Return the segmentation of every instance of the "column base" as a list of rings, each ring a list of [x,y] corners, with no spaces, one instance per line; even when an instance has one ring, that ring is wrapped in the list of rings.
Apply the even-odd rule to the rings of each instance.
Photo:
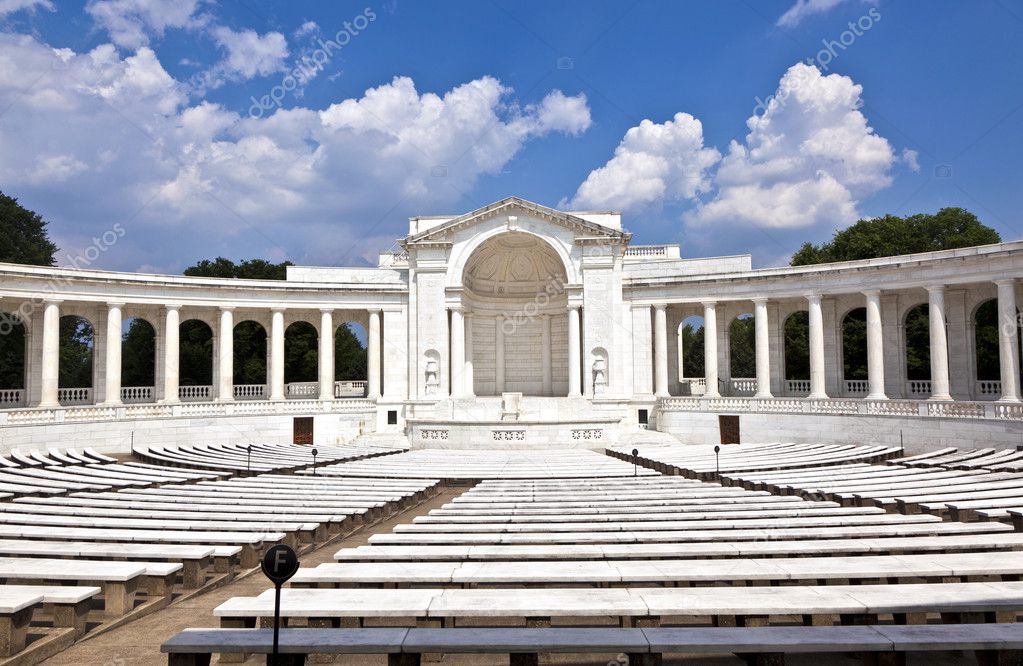
[[[98,402],[98,406],[111,407],[118,407],[124,405],[123,401],[119,400],[112,400],[106,401],[106,400],[99,403]]]
[[[1019,403],[1023,402],[1019,397],[1013,396],[1003,396],[995,402],[1002,403]]]
[[[933,402],[951,402],[954,400],[950,394],[943,394],[941,395],[931,395],[926,401]]]
[[[816,394],[812,393],[807,396],[807,399],[820,400],[826,400],[830,398],[826,393],[820,393]]]
[[[708,398],[720,398],[721,396],[722,395],[718,392],[708,392],[710,391],[706,392],[701,396],[697,396],[699,397]]]
[[[764,392],[766,393],[756,393],[753,397],[756,399],[771,399],[774,397],[772,393],[768,392]]]
[[[159,404],[169,405],[178,404],[181,402],[179,398],[172,398],[174,399],[165,398],[156,402]]]
[[[879,394],[869,394],[863,399],[875,401],[888,400],[887,394],[881,393]]]
[[[60,402],[45,403],[41,402],[35,407],[42,409],[57,409],[61,407]]]

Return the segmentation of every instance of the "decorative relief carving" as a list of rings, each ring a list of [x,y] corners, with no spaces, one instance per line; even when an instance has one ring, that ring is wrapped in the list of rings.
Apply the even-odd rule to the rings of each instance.
[[[572,429],[572,440],[594,440],[603,439],[603,430],[598,428],[599,429]]]
[[[525,441],[525,430],[496,430],[492,432],[493,441]]]
[[[445,429],[444,430],[438,429],[431,429],[427,430],[425,429],[421,431],[421,439],[426,440],[448,440],[449,435],[449,431]]]

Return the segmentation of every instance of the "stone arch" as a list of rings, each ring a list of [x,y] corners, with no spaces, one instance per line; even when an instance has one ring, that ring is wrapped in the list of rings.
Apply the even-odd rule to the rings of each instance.
[[[179,326],[179,383],[181,387],[198,386],[212,386],[214,356],[213,351],[214,339],[213,328],[205,321],[195,318],[190,318],[181,322]]]
[[[929,305],[925,302],[909,307],[904,314],[902,323],[905,343],[904,348],[904,361],[906,369],[906,377],[909,382],[920,381],[927,381],[931,380],[930,364]],[[923,393],[923,391],[914,392],[910,393]]]
[[[729,363],[731,379],[748,378],[756,378],[755,318],[752,312],[740,313],[729,323]]]
[[[91,320],[82,315],[66,314],[59,319],[59,358],[58,387],[62,389],[90,389],[94,387],[95,345],[95,327]],[[64,400],[68,402],[88,402],[83,395]]]
[[[284,379],[286,384],[314,382],[318,382],[318,332],[316,326],[306,320],[299,320],[293,322],[286,327],[284,335],[285,343]]]
[[[252,319],[243,319],[235,324],[233,328],[233,384],[247,386],[264,386],[269,382],[268,365],[268,335],[266,327],[260,322]]]
[[[352,318],[341,322],[334,330],[334,371],[335,381],[339,383],[341,397],[361,397],[365,394],[368,371],[368,330],[362,322]]]
[[[454,251],[448,262],[448,269],[446,275],[446,287],[462,287],[466,269],[476,252],[485,244],[493,239],[506,234],[521,234],[530,236],[542,243],[558,257],[565,275],[565,284],[579,284],[581,280],[571,256],[570,249],[550,237],[539,234],[534,231],[517,227],[511,230],[508,226],[501,225],[478,233],[465,243]]]
[[[156,385],[157,352],[157,335],[155,325],[146,318],[137,316],[124,317],[122,324],[121,381],[123,389],[147,389]],[[135,401],[143,399],[143,395],[133,396],[129,395],[127,400]]]

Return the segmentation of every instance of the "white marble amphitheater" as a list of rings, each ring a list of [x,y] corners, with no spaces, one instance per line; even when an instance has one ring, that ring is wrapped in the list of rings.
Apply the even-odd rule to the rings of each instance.
[[[281,545],[295,549],[301,565],[280,592],[279,665],[343,662],[417,666],[426,661],[466,664],[656,666],[663,664],[1020,664],[1023,649],[1023,465],[1018,278],[1023,277],[1023,242],[833,264],[753,270],[749,255],[683,260],[678,246],[634,245],[616,213],[563,212],[511,197],[458,217],[414,217],[398,251],[383,253],[376,268],[289,267],[286,280],[232,280],[0,264],[0,333],[24,332],[24,368],[0,368],[23,385],[0,390],[0,666],[273,663],[275,592],[260,570],[261,559],[275,566]],[[62,386],[63,317],[91,321],[91,382]],[[127,385],[122,330],[133,317],[155,329],[153,385]],[[235,345],[241,324],[261,326],[267,338],[265,382],[235,384]],[[317,381],[286,382],[288,328],[297,322],[318,332]],[[351,321],[365,328],[366,377],[335,376],[335,331]],[[182,330],[196,320],[212,331],[209,383],[186,373]],[[849,318],[862,322],[859,352],[846,333]],[[744,347],[734,333],[739,321],[752,325]]]

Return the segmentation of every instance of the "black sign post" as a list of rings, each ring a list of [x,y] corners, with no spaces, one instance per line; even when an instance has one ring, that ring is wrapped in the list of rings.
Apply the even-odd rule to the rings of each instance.
[[[251,461],[252,445],[250,444],[246,446],[247,454],[247,474],[251,474]]]
[[[296,552],[290,546],[279,544],[268,549],[261,562],[261,569],[263,573],[275,585],[275,594],[273,644],[270,665],[279,666],[279,639],[280,617],[280,605],[282,585],[296,573],[299,567],[299,563]]]
[[[313,463],[312,474],[316,476],[316,459],[318,452],[317,448],[313,448],[311,452],[313,457]]]
[[[719,460],[720,446],[715,444],[714,450],[716,458],[716,472],[719,477],[720,475],[720,465]]]
[[[634,466],[634,477],[638,476],[638,453],[639,453],[638,449],[633,449],[632,454]]]

